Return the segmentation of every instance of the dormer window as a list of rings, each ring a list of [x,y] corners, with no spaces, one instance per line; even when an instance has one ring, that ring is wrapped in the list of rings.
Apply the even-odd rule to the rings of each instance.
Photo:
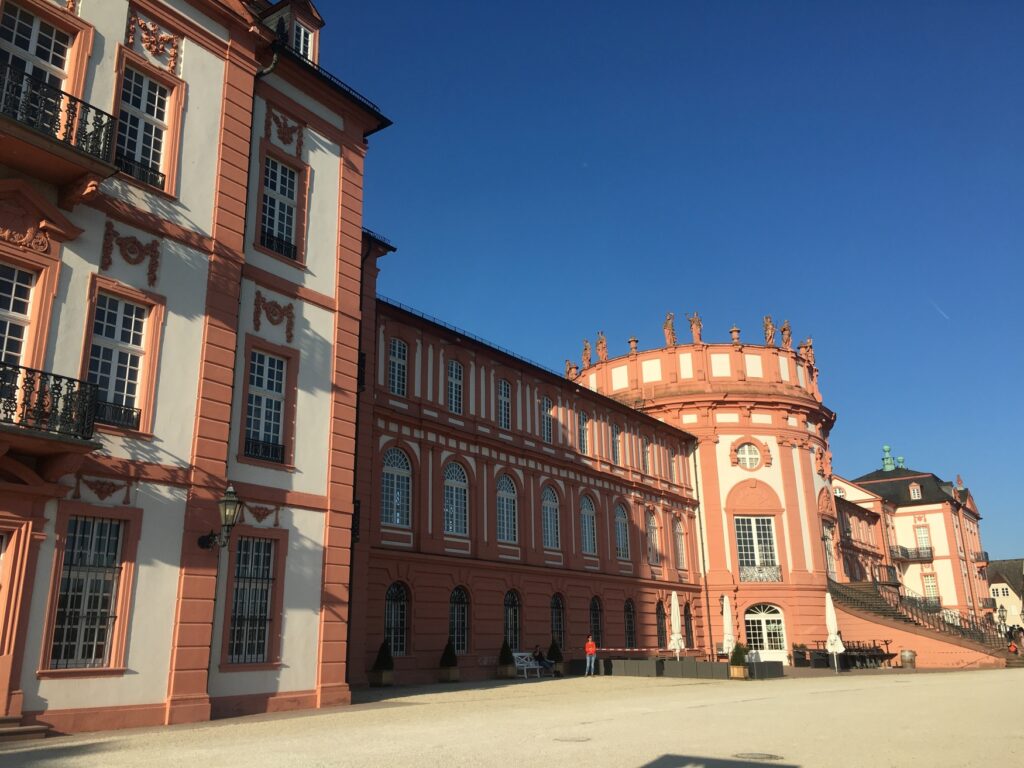
[[[910,498],[913,500],[920,500],[922,497],[921,486],[916,483],[912,483],[909,488],[910,492]]]
[[[312,60],[313,56],[313,32],[298,22],[293,23],[292,48],[297,54],[308,60]]]

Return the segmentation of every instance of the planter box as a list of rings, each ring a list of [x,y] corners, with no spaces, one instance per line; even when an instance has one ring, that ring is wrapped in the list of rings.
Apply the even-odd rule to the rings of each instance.
[[[767,679],[780,678],[784,676],[783,662],[779,661],[767,661],[763,662],[751,662],[747,665],[750,679],[762,680]]]
[[[749,673],[747,666],[734,666],[730,665],[728,668],[729,679],[748,679]]]
[[[460,682],[460,671],[458,667],[443,667],[439,669],[439,682]]]
[[[497,679],[514,679],[517,675],[515,664],[509,665],[503,665],[499,664],[497,667]]]
[[[369,685],[376,687],[384,687],[393,685],[393,670],[371,670],[368,674]]]

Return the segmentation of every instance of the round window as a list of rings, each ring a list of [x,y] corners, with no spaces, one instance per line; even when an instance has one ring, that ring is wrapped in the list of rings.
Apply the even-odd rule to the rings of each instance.
[[[737,450],[737,457],[739,465],[747,469],[754,469],[759,466],[761,459],[760,453],[757,447],[751,443],[743,443]]]

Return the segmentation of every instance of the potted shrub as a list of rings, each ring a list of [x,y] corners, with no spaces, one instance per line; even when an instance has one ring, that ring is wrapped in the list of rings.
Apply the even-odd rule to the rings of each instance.
[[[497,675],[499,679],[513,679],[516,675],[514,656],[506,638],[503,642],[498,659]]]
[[[393,685],[393,676],[394,662],[388,641],[384,640],[381,644],[375,661],[369,673],[369,681],[371,686],[388,686]]]
[[[748,652],[748,647],[741,643],[736,643],[731,653],[729,661],[729,675],[730,679],[747,679],[749,675],[746,663]]]
[[[439,678],[440,682],[458,682],[460,679],[458,664],[458,660],[451,637],[449,637],[441,656],[439,664]]]
[[[564,659],[558,643],[554,638],[552,640],[547,653],[547,659],[553,663],[553,673],[557,676],[564,676]]]

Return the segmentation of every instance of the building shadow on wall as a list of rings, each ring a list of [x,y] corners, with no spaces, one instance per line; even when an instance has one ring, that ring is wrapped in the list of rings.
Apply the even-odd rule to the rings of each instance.
[[[743,755],[736,759],[727,759],[671,754],[664,755],[639,767],[640,768],[750,768],[769,765],[781,768],[800,768],[797,764],[777,762],[781,756],[764,753],[750,753],[749,757],[754,759],[744,759]]]

